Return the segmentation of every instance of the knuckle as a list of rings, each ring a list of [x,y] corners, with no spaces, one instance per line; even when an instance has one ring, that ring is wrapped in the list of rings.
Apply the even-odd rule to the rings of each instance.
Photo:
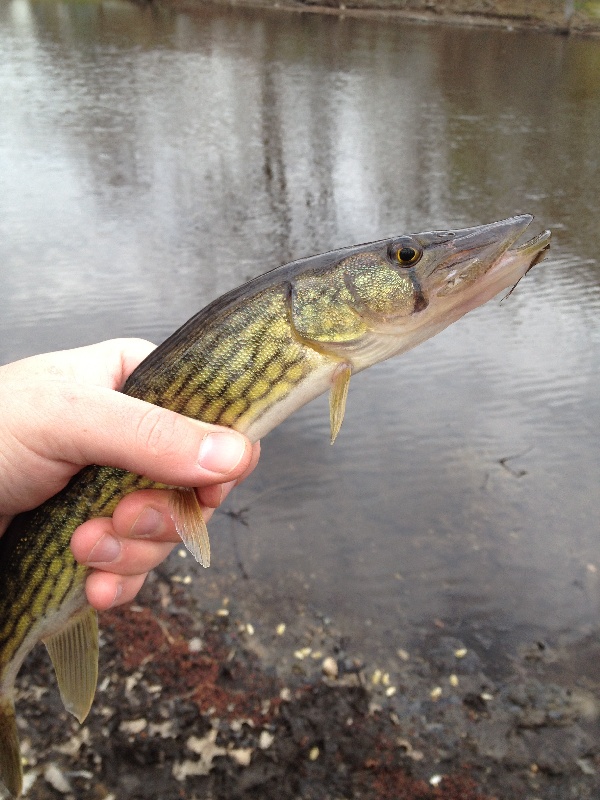
[[[176,450],[176,419],[157,407],[148,408],[139,420],[136,433],[137,439],[141,446],[153,456],[160,457],[173,454]]]

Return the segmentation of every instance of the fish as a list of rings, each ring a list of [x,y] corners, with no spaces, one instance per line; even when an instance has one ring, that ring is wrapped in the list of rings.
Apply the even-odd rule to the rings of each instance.
[[[304,404],[328,390],[331,443],[341,429],[351,377],[369,366],[409,350],[516,283],[547,254],[551,235],[548,229],[522,244],[516,244],[534,217],[524,213],[498,222],[466,228],[400,235],[300,259],[268,271],[213,301],[156,348],[128,377],[122,392],[205,422],[228,426],[257,441]],[[38,507],[15,517],[0,541],[0,779],[13,799],[22,791],[22,770],[15,714],[14,681],[26,655],[41,640],[49,651],[64,707],[82,723],[89,711],[96,690],[99,651],[97,614],[86,602],[84,586],[87,569],[74,560],[69,545],[74,530],[88,518],[111,515],[125,494],[141,488],[171,488],[171,513],[180,537],[197,561],[207,567],[211,558],[208,534],[194,490],[158,484],[143,476],[107,466],[90,465],[77,473],[62,491]]]

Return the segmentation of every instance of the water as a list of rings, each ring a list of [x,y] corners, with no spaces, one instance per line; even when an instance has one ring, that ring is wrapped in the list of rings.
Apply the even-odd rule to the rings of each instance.
[[[333,617],[359,648],[388,652],[417,643],[437,619],[488,650],[490,661],[537,636],[568,646],[591,671],[584,644],[597,634],[600,591],[598,541],[600,453],[600,280],[598,216],[600,101],[600,42],[532,33],[419,26],[400,21],[204,8],[193,14],[115,4],[10,1],[0,4],[0,361],[117,336],[142,336],[158,342],[215,296],[259,272],[295,257],[402,232],[476,224],[528,211],[555,234],[551,257],[525,279],[505,303],[491,302],[428,343],[353,379],[344,428],[334,448],[329,447],[326,400],[309,405],[266,438],[261,466],[226,507],[244,515],[219,514],[213,526],[213,569],[194,578],[198,593],[235,591],[255,598],[258,626],[277,622],[285,609],[304,605]]]

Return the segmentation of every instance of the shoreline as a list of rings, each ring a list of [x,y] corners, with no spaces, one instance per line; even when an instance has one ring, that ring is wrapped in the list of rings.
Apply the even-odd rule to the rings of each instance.
[[[493,11],[484,0],[442,0],[434,4],[425,0],[339,0],[158,0],[165,5],[178,10],[191,11],[207,5],[241,8],[286,11],[370,19],[382,18],[404,20],[412,24],[436,24],[474,28],[499,28],[509,31],[533,31],[546,32],[562,35],[578,35],[600,37],[600,2],[586,3],[575,3],[572,13],[565,13],[564,7],[570,4],[548,0],[538,0],[527,4],[527,11],[517,0],[496,0]],[[153,0],[141,0],[150,4]]]

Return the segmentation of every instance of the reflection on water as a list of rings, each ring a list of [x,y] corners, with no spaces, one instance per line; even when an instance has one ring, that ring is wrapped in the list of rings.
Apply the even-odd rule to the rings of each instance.
[[[495,301],[417,350],[354,379],[345,426],[334,448],[328,447],[326,403],[318,400],[269,436],[259,473],[231,499],[230,509],[247,507],[248,530],[222,514],[213,525],[214,574],[226,579],[238,560],[272,609],[290,593],[333,616],[359,643],[396,650],[434,618],[457,621],[467,631],[485,631],[490,642],[539,635],[578,637],[596,630],[600,598],[598,587],[600,290],[598,215],[600,100],[600,42],[541,35],[412,26],[400,22],[205,8],[193,15],[115,4],[12,1],[0,5],[0,295],[0,360],[125,334],[160,340],[212,298],[251,276],[294,257],[401,232],[479,223],[526,211],[556,232],[551,259],[527,278],[503,305]]]

